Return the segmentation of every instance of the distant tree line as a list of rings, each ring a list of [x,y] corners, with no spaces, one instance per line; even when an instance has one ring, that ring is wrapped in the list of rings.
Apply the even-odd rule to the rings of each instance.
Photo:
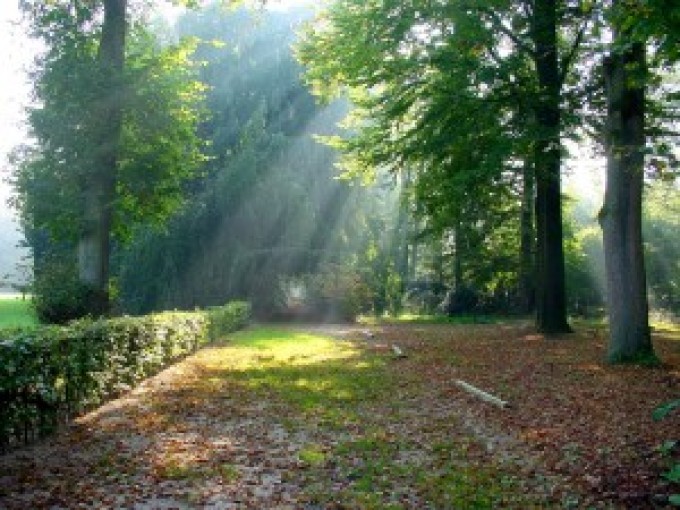
[[[447,2],[365,2],[358,0],[335,0],[308,27],[296,49],[299,60],[306,65],[306,81],[318,96],[328,99],[347,94],[356,106],[348,120],[354,128],[350,136],[330,138],[327,142],[343,152],[342,163],[348,175],[370,175],[380,168],[412,176],[415,207],[434,236],[454,254],[453,284],[468,299],[464,272],[485,256],[476,241],[490,247],[497,229],[519,232],[516,280],[512,285],[528,308],[535,303],[537,329],[548,334],[568,333],[564,226],[561,181],[564,139],[589,137],[597,142],[607,157],[607,185],[599,220],[603,230],[608,313],[611,333],[608,358],[614,362],[654,357],[649,333],[647,288],[642,237],[642,197],[646,170],[670,178],[677,167],[672,147],[677,109],[677,91],[662,85],[664,74],[678,61],[678,19],[670,2],[625,0],[599,3],[573,1]],[[498,269],[499,260],[489,257],[490,267]]]
[[[35,257],[34,291],[47,319],[60,320],[89,313],[132,312],[214,305],[236,298],[252,300],[255,312],[267,317],[305,315],[347,318],[361,311],[379,314],[408,307],[416,311],[536,313],[537,329],[550,334],[568,331],[567,315],[606,307],[613,325],[610,360],[632,359],[652,353],[647,316],[647,286],[653,306],[677,313],[680,270],[672,261],[678,249],[672,238],[677,187],[654,185],[642,203],[644,182],[671,182],[677,170],[673,145],[678,93],[665,80],[678,61],[676,18],[665,16],[668,2],[492,2],[462,3],[334,1],[308,26],[309,12],[230,11],[216,5],[182,15],[173,31],[151,22],[150,11],[122,0],[37,2],[23,1],[34,31],[49,48],[36,65],[36,105],[29,114],[35,143],[17,150],[15,180],[24,230]],[[609,173],[604,207],[597,213],[565,198],[560,183],[566,139],[589,139],[607,156]],[[596,215],[605,231],[603,245]]]

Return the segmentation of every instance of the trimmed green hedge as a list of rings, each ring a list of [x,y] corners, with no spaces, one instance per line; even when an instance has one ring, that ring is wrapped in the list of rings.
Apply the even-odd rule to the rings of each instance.
[[[210,340],[213,341],[226,332],[228,332],[243,328],[248,324],[251,314],[251,307],[248,302],[240,301],[234,301],[225,306],[217,307],[212,307],[207,310],[210,318],[208,326],[209,336]]]
[[[124,317],[106,320],[79,320],[65,327],[49,326],[33,329],[0,330],[0,448],[48,434],[61,422],[131,388],[140,381],[223,334],[243,327],[249,319],[250,306],[243,302],[234,302],[223,306],[195,312],[169,312],[139,317]]]

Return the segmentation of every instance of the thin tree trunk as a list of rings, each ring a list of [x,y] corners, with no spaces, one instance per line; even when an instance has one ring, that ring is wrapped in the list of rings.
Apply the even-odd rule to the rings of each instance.
[[[400,278],[401,294],[405,291],[406,286],[409,275],[409,258],[408,254],[409,250],[409,214],[410,210],[409,193],[409,189],[411,184],[410,171],[408,170],[404,173],[404,178],[401,184],[401,190],[399,200],[399,207],[397,221],[395,228],[395,234],[393,238],[393,256],[395,263],[396,270]]]
[[[532,164],[527,160],[524,165],[523,174],[522,201],[520,225],[520,262],[519,281],[520,291],[521,311],[525,313],[529,313],[534,310],[535,302],[535,279],[534,274],[535,268],[534,261],[535,239],[534,221],[533,220],[535,187],[534,184],[534,169]]]
[[[455,291],[461,290],[462,282],[462,252],[463,252],[460,220],[457,220],[454,229],[454,259],[453,282],[453,287]]]
[[[444,265],[445,258],[443,250],[444,246],[442,242],[439,242],[439,249],[436,260],[436,272],[437,282],[440,288],[444,288],[445,284],[444,285],[445,279],[445,263]]]
[[[418,220],[414,218],[411,224],[411,233],[410,237],[411,241],[411,248],[409,260],[409,282],[415,282],[417,278],[417,268],[419,256],[418,239],[419,229]]]
[[[631,45],[621,53],[610,56],[605,63],[605,76],[607,99],[607,122],[606,143],[607,155],[605,201],[599,218],[603,231],[607,293],[607,310],[609,318],[610,334],[607,358],[609,362],[643,361],[655,359],[649,331],[647,293],[641,225],[645,136],[644,131],[644,75],[646,66],[644,45],[638,42]]]
[[[535,58],[540,90],[535,109],[535,115],[540,134],[535,145],[536,182],[537,272],[536,318],[538,330],[547,334],[557,334],[571,331],[566,319],[566,300],[561,208],[561,191],[560,172],[561,160],[560,137],[560,93],[561,87],[558,63],[557,32],[556,21],[557,17],[556,0],[541,0],[534,3],[533,36],[535,44]]]
[[[94,294],[90,304],[90,311],[95,314],[105,313],[109,306],[108,292],[110,241],[118,157],[122,126],[122,74],[124,62],[127,0],[104,0],[104,18],[98,56],[101,88],[99,96],[100,100],[94,108],[96,116],[94,167],[84,183],[84,226],[78,245],[78,259],[79,277],[82,283],[91,288]]]

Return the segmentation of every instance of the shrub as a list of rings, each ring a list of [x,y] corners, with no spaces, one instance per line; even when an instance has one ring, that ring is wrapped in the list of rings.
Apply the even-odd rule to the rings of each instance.
[[[215,340],[222,334],[242,328],[249,322],[251,315],[251,306],[248,302],[242,301],[235,301],[220,307],[212,307],[208,309],[209,321],[209,334],[210,340]]]
[[[358,273],[351,268],[338,265],[329,265],[319,272],[309,276],[306,282],[308,306],[312,309],[312,318],[329,322],[353,322],[358,314],[366,310],[370,302],[370,290],[365,282]]]
[[[466,286],[460,286],[459,288],[449,292],[442,304],[443,311],[449,315],[472,313],[476,312],[480,301],[480,293],[474,288]]]
[[[281,305],[272,311],[268,319],[299,321],[353,322],[358,314],[367,310],[370,306],[370,290],[359,274],[350,267],[336,264],[326,264],[316,273],[305,274],[281,279],[279,283],[281,293],[283,297]]]
[[[49,326],[28,330],[0,330],[0,447],[32,439],[36,435],[40,436],[52,431],[59,422],[117,395],[181,357],[189,354],[208,341],[244,325],[249,316],[249,306],[245,303],[231,303],[225,306],[213,308],[207,312],[169,312],[139,317],[126,317],[94,321],[88,319],[76,321],[65,327]]]
[[[102,302],[96,291],[80,282],[77,276],[75,267],[54,257],[41,263],[40,268],[36,270],[35,279],[32,286],[33,304],[39,319],[42,323],[57,324],[65,324],[73,320],[81,318],[92,312],[92,303]]]
[[[678,461],[677,456],[672,461],[673,453],[678,451],[678,440],[676,438],[665,441],[660,447],[660,451],[671,459],[667,471],[662,476],[676,488],[680,485],[680,461]],[[674,412],[680,409],[680,399],[675,399],[657,407],[652,414],[654,421],[661,421]],[[680,493],[669,494],[668,501],[671,505],[680,507]]]

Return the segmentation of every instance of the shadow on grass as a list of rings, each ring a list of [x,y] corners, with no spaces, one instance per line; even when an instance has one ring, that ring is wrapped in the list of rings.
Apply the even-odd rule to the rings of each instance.
[[[323,415],[341,415],[341,411],[347,414],[346,418],[353,417],[357,407],[365,403],[377,402],[386,395],[392,385],[391,375],[386,369],[384,358],[362,351],[352,342],[291,330],[260,328],[239,333],[230,338],[228,344],[205,349],[190,362],[196,378],[178,391],[205,399],[230,400],[234,403],[243,402],[246,408],[253,401],[275,403],[292,407],[289,412],[317,412]],[[171,389],[167,389],[156,395],[156,400],[163,400]],[[178,398],[176,393],[171,399]]]

